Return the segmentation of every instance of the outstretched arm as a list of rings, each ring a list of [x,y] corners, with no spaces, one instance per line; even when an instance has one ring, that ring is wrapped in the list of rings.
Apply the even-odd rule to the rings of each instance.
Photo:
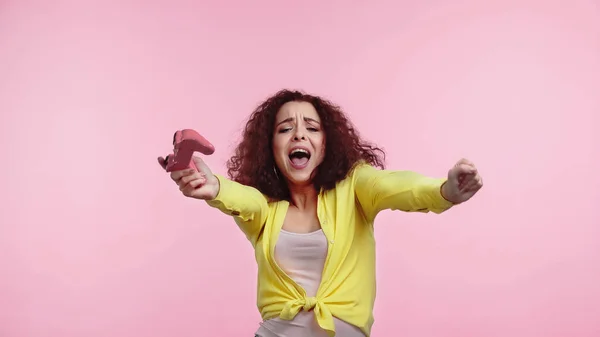
[[[409,212],[428,212],[441,213],[452,207],[453,203],[443,197],[441,189],[446,179],[428,177],[415,172],[409,171],[379,170],[367,164],[361,164],[355,168],[355,195],[366,216],[372,221],[378,213],[385,209]]]
[[[224,213],[233,217],[235,221],[251,243],[255,245],[259,235],[266,221],[269,210],[267,199],[264,195],[254,188],[237,183],[222,176],[213,173],[200,157],[195,156],[193,159],[196,169],[192,168],[171,172],[171,177],[177,184],[182,193],[188,197],[204,200],[211,206],[218,209]]]
[[[259,235],[266,221],[269,210],[267,198],[259,191],[255,188],[243,185],[220,175],[215,175],[220,183],[219,192],[215,198],[210,200],[206,200],[207,204],[218,209],[224,213],[233,217],[236,223],[244,233],[253,246],[256,244]]]
[[[447,178],[434,178],[410,171],[379,170],[365,163],[358,165],[354,173],[355,181],[355,191],[357,199],[369,219],[373,220],[378,213],[384,209],[397,210],[408,212],[425,212],[442,213],[457,204],[467,201],[483,186],[482,179],[473,163],[465,159],[461,159],[449,170]]]

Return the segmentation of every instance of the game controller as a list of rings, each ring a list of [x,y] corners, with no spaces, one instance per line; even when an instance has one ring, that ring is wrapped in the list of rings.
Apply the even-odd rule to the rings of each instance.
[[[199,152],[205,155],[210,155],[214,153],[215,149],[213,145],[196,131],[191,129],[184,129],[182,130],[176,131],[173,137],[173,153],[166,156],[165,158],[159,157],[158,161],[162,168],[166,170],[166,172],[171,172],[191,168],[197,169],[192,159],[192,157],[194,152]]]

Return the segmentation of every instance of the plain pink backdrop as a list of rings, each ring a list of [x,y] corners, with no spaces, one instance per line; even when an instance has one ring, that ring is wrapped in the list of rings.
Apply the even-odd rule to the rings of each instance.
[[[452,337],[600,337],[600,100],[600,7],[597,1],[402,1],[222,1],[62,1],[34,2],[0,0],[0,128],[2,164],[0,179],[0,337],[133,337],[252,336],[260,319],[255,305],[256,269],[250,245],[230,219],[199,201],[185,198],[155,161],[169,150],[174,129],[195,128],[216,144],[217,152],[205,160],[221,174],[246,117],[260,101],[282,87],[297,88],[328,97],[343,106],[364,136],[387,149],[389,168],[413,170],[440,177],[462,156],[476,162],[486,185],[473,200],[440,216],[386,212],[377,219],[378,289],[373,336]]]

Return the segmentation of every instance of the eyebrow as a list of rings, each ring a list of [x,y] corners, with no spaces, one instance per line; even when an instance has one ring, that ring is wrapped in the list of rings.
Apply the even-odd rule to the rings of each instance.
[[[276,125],[278,126],[284,123],[291,122],[296,118],[294,118],[291,117],[284,120],[283,120]],[[316,120],[311,118],[305,117],[304,116],[304,121],[308,122],[312,122],[317,124],[320,125],[320,123]]]

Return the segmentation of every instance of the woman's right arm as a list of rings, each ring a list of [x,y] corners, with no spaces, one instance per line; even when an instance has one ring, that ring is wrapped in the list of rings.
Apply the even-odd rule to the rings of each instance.
[[[248,239],[254,246],[256,243],[268,216],[269,208],[267,198],[261,192],[254,188],[233,181],[223,176],[214,174],[202,159],[198,157],[193,157],[194,162],[197,169],[189,169],[172,172],[171,177],[177,184],[180,190],[185,196],[198,199],[205,200],[209,206],[219,209],[222,212],[233,217],[236,223],[244,233]]]
[[[222,212],[233,217],[236,223],[244,233],[253,246],[255,245],[259,235],[266,221],[269,210],[267,198],[261,192],[254,188],[238,183],[218,174],[215,174],[219,184],[218,192],[215,198],[210,200],[206,200],[208,205],[218,209]]]

